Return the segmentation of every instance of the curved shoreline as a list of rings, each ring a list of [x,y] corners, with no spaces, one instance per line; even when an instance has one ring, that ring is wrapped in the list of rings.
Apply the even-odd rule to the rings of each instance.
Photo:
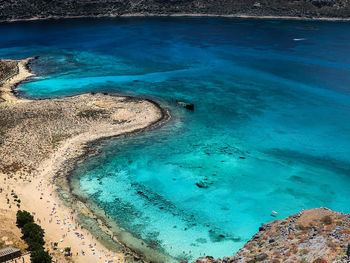
[[[56,186],[58,187],[57,192],[61,200],[74,211],[84,211],[81,216],[94,220],[94,226],[99,228],[99,232],[93,231],[90,226],[89,232],[92,234],[101,234],[100,231],[109,236],[107,240],[105,239],[102,241],[107,247],[114,243],[121,245],[126,250],[123,251],[124,255],[129,255],[142,262],[153,262],[157,263],[166,262],[173,262],[173,259],[158,251],[147,247],[142,240],[135,237],[130,233],[120,228],[117,222],[106,215],[104,210],[98,207],[98,205],[91,200],[77,195],[78,194],[73,193],[72,182],[72,174],[75,169],[77,164],[85,161],[86,160],[99,154],[99,151],[95,149],[111,140],[124,139],[122,138],[137,136],[146,131],[150,131],[159,128],[170,120],[171,117],[168,111],[164,109],[156,102],[149,99],[145,99],[160,108],[162,112],[162,118],[144,128],[116,135],[106,137],[102,137],[88,142],[83,146],[83,152],[78,155],[66,159],[62,165],[62,169],[56,172],[53,176]],[[136,243],[138,247],[142,246],[144,249],[137,249],[129,246],[118,237],[120,233],[125,234]],[[84,219],[81,219],[80,223],[84,226]]]
[[[67,139],[61,142],[59,148],[52,152],[49,158],[40,163],[38,168],[39,174],[31,183],[24,186],[30,192],[34,191],[35,183],[42,184],[44,179],[51,187],[58,187],[47,194],[51,196],[55,193],[59,195],[60,200],[53,200],[58,203],[69,200],[74,205],[68,210],[71,215],[73,211],[76,216],[79,213],[79,207],[74,206],[77,198],[72,195],[71,191],[68,191],[69,195],[62,200],[62,189],[59,188],[65,184],[69,187],[69,175],[74,168],[77,162],[84,160],[93,153],[96,154],[94,145],[98,145],[107,140],[129,136],[133,136],[140,133],[157,128],[163,125],[171,119],[169,111],[160,106],[160,104],[150,99],[122,96],[123,97],[108,95],[104,94],[109,97],[123,99],[123,103],[147,103],[159,111],[159,116],[144,126],[135,127],[132,129],[129,128],[121,131],[117,129],[102,132],[97,130],[95,134],[89,134],[83,133]],[[15,92],[15,88],[22,82],[33,76],[28,67],[28,63],[36,58],[30,58],[23,60],[17,60],[18,73],[5,80],[0,90],[1,92],[0,96],[8,105],[24,102],[31,102],[36,100],[23,99]],[[123,247],[124,261],[126,254],[145,262],[148,261],[143,255],[128,247],[122,242],[112,233],[112,241],[118,243]],[[80,208],[89,210],[88,215],[95,220],[101,230],[107,234],[111,232],[108,227],[108,223],[101,217],[94,216],[88,206],[80,207]],[[23,200],[24,208],[36,209],[36,214],[38,209],[32,203],[33,200]],[[76,95],[69,98],[73,99],[76,97],[89,95]],[[45,99],[41,102],[57,100],[55,99]],[[59,181],[64,184],[59,185],[58,181]],[[45,230],[49,236],[49,230]],[[94,262],[85,260],[82,262]],[[95,96],[90,93],[89,96]],[[65,99],[58,99],[61,101]]]
[[[0,82],[2,85],[0,88],[1,93],[0,94],[0,98],[7,102],[11,103],[18,102],[24,102],[29,100],[22,98],[20,98],[14,91],[19,84],[33,76],[35,75],[29,71],[28,65],[31,61],[35,59],[34,57],[30,57],[22,60],[8,60],[6,61],[16,62],[17,64],[17,71],[15,75],[11,75]]]
[[[202,17],[213,18],[226,18],[247,19],[270,20],[275,20],[308,21],[317,21],[340,22],[346,22],[350,21],[350,18],[340,17],[318,17],[296,16],[288,16],[266,15],[258,15],[260,16],[245,14],[225,14],[185,13],[162,14],[152,13],[127,13],[125,14],[108,14],[94,15],[72,16],[55,16],[41,17],[27,18],[23,18],[4,20],[0,20],[0,23],[10,23],[21,22],[36,21],[55,20],[68,19],[99,18],[114,18],[143,17],[177,17],[198,18]]]

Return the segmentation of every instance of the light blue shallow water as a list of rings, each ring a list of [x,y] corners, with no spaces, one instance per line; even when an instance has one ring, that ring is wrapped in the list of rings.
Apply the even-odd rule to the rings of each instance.
[[[343,212],[350,212],[350,23],[274,21],[190,18],[133,18],[109,20],[76,20],[5,24],[0,25],[0,57],[42,56],[32,67],[39,76],[33,81],[20,85],[19,90],[22,95],[37,98],[68,95],[91,91],[106,91],[118,94],[144,95],[151,96],[169,106],[174,116],[173,120],[162,128],[134,138],[113,141],[102,147],[102,154],[92,158],[79,165],[73,175],[80,185],[74,185],[74,191],[87,194],[125,229],[152,246],[173,257],[193,259],[205,253],[216,257],[233,254],[256,232],[260,224],[274,220],[270,210],[277,210],[279,219],[303,209],[324,206]],[[196,108],[193,113],[177,107],[172,103],[172,99],[193,102]]]

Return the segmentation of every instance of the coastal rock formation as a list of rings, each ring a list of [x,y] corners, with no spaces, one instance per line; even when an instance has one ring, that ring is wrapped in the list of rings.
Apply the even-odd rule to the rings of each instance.
[[[204,15],[208,14],[215,15],[254,16],[278,16],[301,17],[312,17],[316,18],[321,17],[346,18],[350,17],[350,2],[346,0],[238,0],[134,0],[71,0],[0,0],[0,21],[18,20],[25,19],[37,19],[71,17],[121,16],[124,15],[179,15],[183,14],[200,15]]]
[[[284,262],[287,263],[297,262],[324,263],[345,263],[350,262],[349,250],[350,234],[350,214],[344,214],[330,210],[326,208],[319,208],[317,209],[304,210],[281,220],[277,220],[263,225],[259,228],[259,232],[238,251],[234,256],[221,259],[215,259],[211,257],[201,257],[194,262],[198,263],[221,262],[228,263],[251,263],[255,262],[274,263]]]

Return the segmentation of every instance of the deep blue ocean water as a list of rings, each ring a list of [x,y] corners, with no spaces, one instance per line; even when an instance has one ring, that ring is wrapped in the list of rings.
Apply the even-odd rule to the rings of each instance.
[[[91,91],[106,91],[118,94],[147,96],[159,101],[171,110],[173,119],[162,128],[132,138],[112,141],[101,147],[101,154],[78,165],[73,174],[75,179],[74,192],[87,194],[123,228],[149,245],[177,259],[192,259],[204,254],[219,257],[231,255],[256,233],[260,224],[285,217],[302,209],[325,206],[338,211],[350,213],[350,24],[341,22],[317,22],[221,19],[217,18],[127,18],[123,19],[91,19],[0,24],[0,57],[17,58],[40,55],[40,59],[32,64],[36,78],[19,86],[18,90],[24,97],[41,98],[71,95]],[[196,111],[190,112],[175,105],[173,99],[194,103]],[[277,217],[271,217],[271,209],[278,212]]]

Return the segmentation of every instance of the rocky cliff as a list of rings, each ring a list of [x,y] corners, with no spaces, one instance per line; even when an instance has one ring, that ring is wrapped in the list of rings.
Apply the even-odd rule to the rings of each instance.
[[[268,263],[290,263],[294,262],[303,263],[350,263],[350,214],[343,214],[324,208],[305,210],[281,220],[277,220],[263,225],[259,228],[259,232],[237,252],[234,256],[221,259],[215,259],[211,257],[203,257],[196,260],[195,263],[255,263],[259,262]]]
[[[229,15],[270,16],[317,17],[350,18],[350,0],[0,0],[0,21],[40,18],[61,17],[80,17],[103,16],[114,16],[138,14],[145,15],[150,14],[161,15],[194,14]]]

